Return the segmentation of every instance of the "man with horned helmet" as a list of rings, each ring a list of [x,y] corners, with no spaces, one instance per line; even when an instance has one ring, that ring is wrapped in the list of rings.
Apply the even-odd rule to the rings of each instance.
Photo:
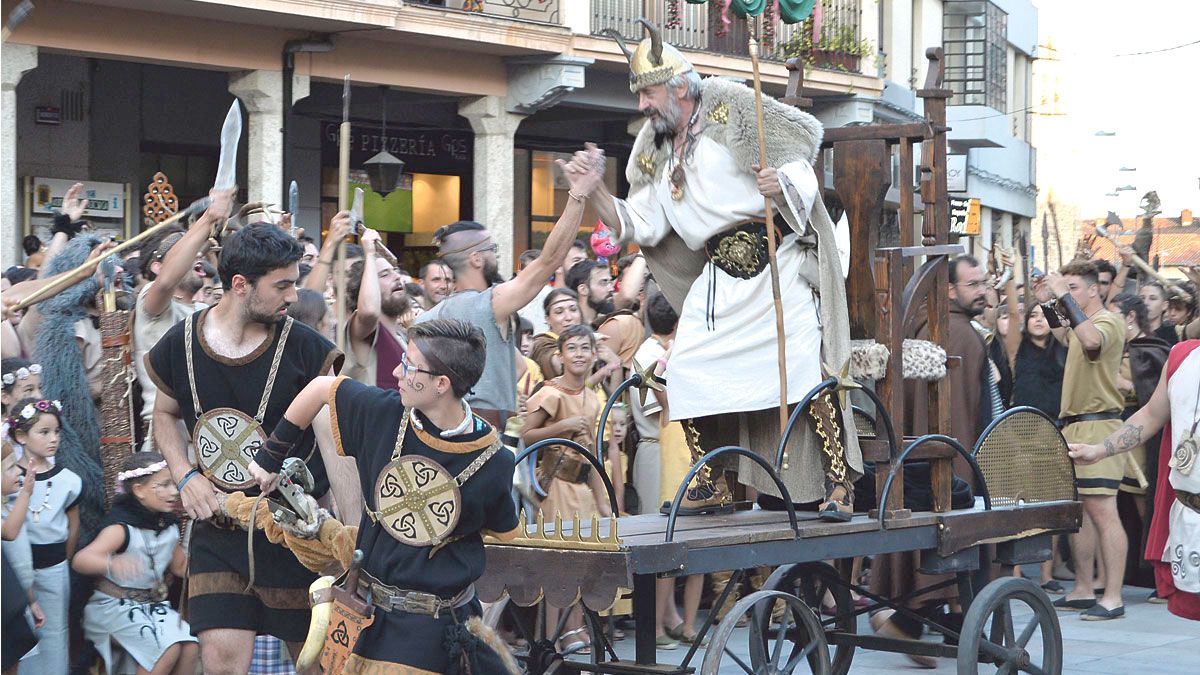
[[[656,26],[641,19],[649,35],[631,52],[615,34],[631,65],[630,86],[647,120],[637,137],[625,172],[631,188],[627,199],[614,198],[601,184],[589,198],[617,239],[640,244],[658,284],[680,314],[677,336],[665,372],[670,419],[683,422],[695,462],[703,453],[729,444],[749,448],[774,464],[779,439],[777,338],[767,252],[767,227],[775,228],[779,243],[777,255],[784,319],[788,404],[797,404],[828,373],[840,372],[850,353],[845,288],[831,223],[812,166],[821,142],[822,126],[812,115],[764,98],[768,167],[759,167],[754,90],[720,78],[701,79],[681,53],[662,40]],[[798,424],[790,439],[781,474],[794,502],[820,502],[823,518],[847,520],[854,479],[861,474],[861,457],[852,420],[837,396],[822,396],[809,409],[811,423]],[[684,505],[694,512],[718,510],[730,500],[722,479],[704,470],[689,490]],[[742,457],[736,467],[739,482],[756,489],[767,506],[779,491],[758,466]],[[603,171],[603,152],[591,144],[573,157],[567,171],[583,173]],[[774,201],[774,222],[765,223],[764,196]]]

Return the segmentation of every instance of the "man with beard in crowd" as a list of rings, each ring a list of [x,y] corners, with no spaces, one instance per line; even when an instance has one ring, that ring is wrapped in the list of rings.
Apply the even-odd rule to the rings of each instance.
[[[532,300],[565,258],[582,219],[585,199],[603,177],[598,171],[585,174],[567,174],[569,198],[562,214],[550,233],[539,256],[521,269],[511,280],[505,281],[499,274],[496,256],[499,247],[483,224],[472,221],[460,221],[440,228],[435,234],[440,256],[454,272],[455,292],[440,303],[418,317],[416,323],[439,319],[457,319],[479,327],[484,331],[487,347],[483,376],[465,399],[473,411],[500,429],[505,428],[507,418],[517,410],[516,394],[517,386],[516,364],[518,332],[514,324],[518,311]]]
[[[352,312],[346,324],[346,339],[345,344],[349,346],[344,374],[365,384],[393,391],[398,385],[394,372],[401,362],[408,337],[399,319],[410,310],[410,300],[399,272],[389,262],[377,256],[374,242],[380,239],[378,232],[367,228],[362,235],[364,259],[350,267],[347,277],[347,300]]]
[[[567,271],[565,286],[576,291],[579,296],[582,313],[583,323],[596,328],[598,323],[615,311],[615,296],[613,279],[608,266],[592,260],[585,259],[577,263]]]
[[[448,265],[440,259],[435,259],[421,267],[419,273],[421,286],[425,293],[425,301],[422,308],[428,310],[446,298],[454,291],[454,274]]]

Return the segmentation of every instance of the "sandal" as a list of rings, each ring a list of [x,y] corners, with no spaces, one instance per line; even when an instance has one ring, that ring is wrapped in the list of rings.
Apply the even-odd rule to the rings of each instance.
[[[1041,588],[1047,593],[1050,594],[1059,595],[1065,593],[1065,589],[1059,581],[1053,579],[1045,583],[1041,584]]]
[[[1064,597],[1056,600],[1051,604],[1058,610],[1071,611],[1084,611],[1090,609],[1098,603],[1095,598],[1087,599],[1078,599],[1072,600]]]
[[[667,651],[676,649],[679,647],[680,643],[671,636],[667,634],[656,636],[655,644],[657,649]]]
[[[679,642],[685,644],[694,644],[699,638],[698,634],[694,633],[686,633],[682,630],[684,625],[682,622],[673,628],[664,628],[666,635]]]
[[[1092,606],[1081,613],[1081,619],[1085,621],[1102,621],[1123,618],[1125,614],[1125,608],[1122,606],[1112,609],[1108,609],[1097,603]]]

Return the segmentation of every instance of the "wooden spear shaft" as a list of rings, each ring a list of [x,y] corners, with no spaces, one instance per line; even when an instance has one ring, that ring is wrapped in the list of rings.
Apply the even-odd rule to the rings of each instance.
[[[781,436],[786,430],[788,419],[788,394],[785,328],[778,268],[776,257],[777,244],[774,223],[774,205],[771,197],[764,197],[764,204],[768,249],[768,257],[776,326],[778,367],[780,400],[779,415]],[[759,67],[759,45],[755,35],[750,34],[748,47],[752,63],[759,152],[759,165],[763,170],[767,167],[765,131],[761,79]]]
[[[338,211],[345,211],[350,208],[349,191],[350,136],[351,128],[349,117],[349,74],[344,79],[343,108],[343,120],[339,129],[339,164]],[[344,239],[338,243],[335,260],[334,277],[335,282],[337,331],[336,336],[336,344],[341,352],[346,353],[346,296],[345,243]]]
[[[168,226],[191,214],[193,209],[186,209],[180,211],[162,222],[145,230],[108,251],[104,255],[89,259],[70,272],[61,276],[57,279],[27,296],[14,306],[13,310],[23,310],[81,281],[86,278],[85,272],[89,275],[101,261],[110,255],[118,254],[142,242]]]

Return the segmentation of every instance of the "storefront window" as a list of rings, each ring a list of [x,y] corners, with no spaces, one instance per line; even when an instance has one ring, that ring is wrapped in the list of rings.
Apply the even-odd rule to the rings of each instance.
[[[541,248],[568,201],[569,185],[555,163],[556,159],[570,160],[571,154],[533,150],[529,154],[529,248]],[[587,241],[600,220],[597,213],[589,204],[585,210],[578,236]],[[616,173],[619,169],[616,158],[606,157],[605,182],[610,192],[616,193]]]

